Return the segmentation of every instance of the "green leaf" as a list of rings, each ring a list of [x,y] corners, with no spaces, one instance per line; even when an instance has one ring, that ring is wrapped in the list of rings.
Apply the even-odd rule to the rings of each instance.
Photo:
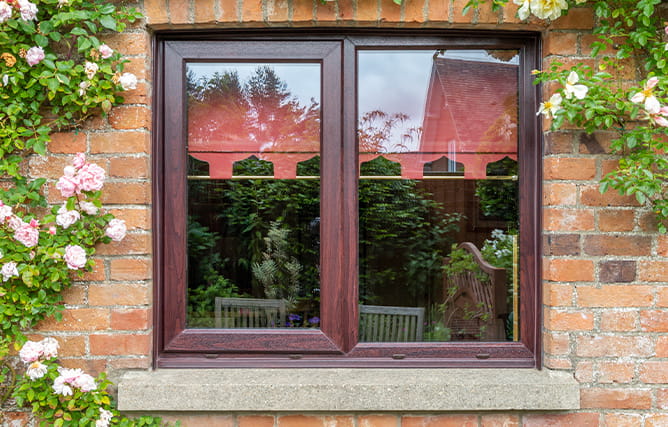
[[[117,27],[117,23],[115,19],[109,15],[105,15],[100,18],[100,23],[103,27],[116,31]],[[401,4],[401,0],[394,0],[396,4]]]

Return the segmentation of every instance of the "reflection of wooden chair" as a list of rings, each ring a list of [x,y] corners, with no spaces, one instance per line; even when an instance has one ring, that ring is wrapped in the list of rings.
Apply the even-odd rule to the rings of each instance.
[[[215,328],[275,328],[285,326],[286,316],[286,310],[285,301],[281,299],[228,298],[215,297]]]
[[[384,306],[360,305],[359,310],[360,314],[359,339],[362,342],[403,342],[422,341],[424,315],[425,309],[422,307],[406,307]]]
[[[452,331],[452,335],[467,338],[479,338],[485,340],[505,340],[505,319],[508,314],[506,295],[506,271],[502,268],[495,267],[484,260],[481,253],[472,242],[464,242],[458,246],[471,254],[475,263],[488,275],[489,280],[482,280],[473,272],[464,272],[444,278],[444,295],[448,295],[448,288],[454,286],[458,288],[445,312],[445,320],[449,319],[448,326]],[[466,310],[486,313],[490,316],[486,322],[478,318],[468,318],[463,314]]]

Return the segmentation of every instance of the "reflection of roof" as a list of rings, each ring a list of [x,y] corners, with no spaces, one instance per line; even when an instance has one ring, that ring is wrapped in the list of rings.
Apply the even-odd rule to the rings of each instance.
[[[443,144],[453,141],[457,143],[457,152],[516,152],[517,136],[518,66],[514,64],[443,58],[434,58],[423,127],[424,131],[420,151],[432,152],[443,151]]]

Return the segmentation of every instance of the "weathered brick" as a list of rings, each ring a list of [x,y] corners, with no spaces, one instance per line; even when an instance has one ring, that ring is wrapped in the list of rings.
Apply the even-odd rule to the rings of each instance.
[[[595,229],[594,210],[580,209],[567,209],[545,208],[543,212],[544,229],[550,231],[591,231]]]
[[[668,357],[668,336],[661,336],[657,338],[655,353],[655,357]]]
[[[625,283],[634,281],[636,277],[636,261],[601,261],[599,264],[599,277],[601,282],[606,283]]]
[[[101,200],[103,204],[148,204],[150,197],[150,187],[148,183],[132,183],[110,182],[105,184],[105,190],[102,195]]]
[[[211,414],[199,414],[197,415],[183,414],[173,415],[161,416],[164,422],[175,424],[176,422],[180,422],[183,427],[235,427],[234,417],[229,415]]]
[[[589,158],[546,158],[544,161],[544,178],[548,180],[592,180],[596,175],[596,160]]]
[[[407,23],[420,23],[425,22],[426,18],[425,1],[423,0],[406,0],[405,5],[405,16],[404,21]]]
[[[577,53],[577,41],[578,35],[577,33],[563,32],[556,32],[552,31],[547,33],[544,39],[544,48],[543,53],[546,55],[568,55]]]
[[[570,342],[569,335],[564,333],[560,334],[554,333],[549,334],[544,334],[544,349],[546,353],[553,355],[567,355],[570,350]]]
[[[582,154],[603,154],[611,152],[611,145],[613,139],[619,136],[616,132],[610,132],[600,131],[593,134],[587,134],[583,132],[579,133],[577,138],[578,146],[578,152]]]
[[[109,160],[109,177],[130,178],[140,179],[148,177],[150,168],[149,159],[144,157],[129,157],[115,156]]]
[[[262,0],[244,0],[243,3],[241,11],[242,11],[242,22],[257,22],[263,20],[262,4]],[[293,5],[295,6],[295,13],[294,20],[302,20],[299,13],[300,7],[300,1]],[[307,5],[308,5],[308,2],[302,2]],[[312,3],[310,6],[312,7]],[[312,13],[311,16],[312,19]]]
[[[649,332],[668,332],[668,311],[656,310],[644,310],[640,312],[640,320],[641,330]]]
[[[657,389],[656,392],[656,402],[657,408],[662,409],[668,409],[668,388],[665,388],[661,389]]]
[[[642,425],[643,421],[642,415],[637,414],[606,413],[604,420],[604,425],[607,427],[637,427]]]
[[[150,51],[149,49],[150,43],[148,34],[144,32],[127,33],[112,33],[105,36],[104,40],[107,45],[113,49],[122,53],[127,56],[136,55],[145,55]]]
[[[613,232],[618,231],[631,231],[634,227],[635,213],[631,210],[620,210],[618,209],[614,210],[607,210],[598,212],[598,222],[600,231],[609,231]]]
[[[640,380],[645,383],[658,384],[664,384],[668,383],[668,361],[646,361],[641,364],[639,372]]]
[[[86,287],[80,284],[76,284],[62,292],[63,302],[69,305],[79,305],[84,304],[86,296]]]
[[[577,381],[581,383],[589,383],[594,381],[594,369],[592,361],[579,361],[576,365],[574,376]]]
[[[288,12],[289,14],[288,1],[286,0],[268,0],[267,4],[268,18],[269,22],[288,22]]]
[[[145,280],[151,278],[151,264],[149,260],[143,259],[120,259],[116,258],[111,260],[110,265],[110,280],[126,281]]]
[[[522,419],[523,423],[522,424],[523,427],[546,427],[569,426],[581,426],[594,427],[599,425],[599,414],[588,412],[582,413],[558,413],[554,414],[534,413],[525,414]]]
[[[355,19],[362,22],[377,21],[379,18],[379,12],[380,4],[378,0],[357,0],[357,6]]]
[[[647,409],[651,408],[651,391],[648,389],[623,389],[601,388],[586,388],[581,390],[581,408],[589,408],[620,409]]]
[[[550,330],[559,331],[574,331],[579,330],[583,331],[593,329],[594,323],[594,318],[593,313],[584,310],[573,312],[569,312],[556,309],[545,309],[545,327]]]
[[[62,320],[58,321],[51,316],[38,324],[38,328],[43,331],[95,331],[108,329],[110,326],[110,313],[108,309],[104,308],[74,308],[63,311]]]
[[[656,298],[656,308],[665,307],[663,308],[668,307],[668,287],[662,287],[657,289]]]
[[[482,415],[481,420],[480,427],[519,427],[519,416],[515,415],[499,414],[493,414],[491,415]]]
[[[546,183],[543,188],[544,199],[542,203],[546,206],[564,206],[575,205],[577,202],[577,188],[575,184],[565,183],[558,183]]]
[[[544,242],[543,251],[544,255],[553,256],[578,255],[580,254],[580,235],[576,234],[550,234],[548,235],[544,235]]]
[[[314,17],[314,6],[313,2],[307,2],[293,2],[293,9],[292,22],[308,22],[313,21]]]
[[[95,154],[104,153],[148,153],[150,144],[149,134],[141,132],[104,132],[102,133],[93,133],[90,135],[91,153]]]
[[[638,265],[638,276],[639,280],[653,282],[666,282],[668,275],[668,261],[644,261]]]
[[[51,140],[48,144],[48,150],[52,153],[57,153],[72,154],[86,151],[86,134],[82,132],[59,132],[51,134]]]
[[[111,110],[109,117],[109,124],[115,129],[135,129],[144,128],[148,129],[151,121],[150,112],[148,108],[141,106],[120,106]]]
[[[393,415],[360,415],[357,419],[358,427],[396,427],[398,424],[398,417]]]
[[[320,2],[315,2],[316,12],[316,19],[318,23],[323,23],[332,22],[336,21],[337,17],[337,3],[333,1],[329,1],[324,4]]]
[[[574,142],[574,137],[572,133],[568,132],[547,132],[544,137],[545,145],[545,154],[567,154],[573,152]]]
[[[650,254],[652,242],[650,236],[632,236],[608,234],[606,235],[594,235],[585,237],[583,246],[585,254],[592,255],[612,255],[635,256],[645,256]]]
[[[569,259],[553,259],[548,262],[548,268],[543,277],[547,280],[561,282],[594,281],[594,264],[591,260]]]
[[[168,0],[169,8],[169,13],[170,23],[175,24],[183,24],[191,22],[190,15],[190,7],[191,3],[190,0]]]
[[[151,290],[147,285],[141,284],[131,284],[118,283],[111,285],[91,285],[89,288],[89,304],[102,306],[113,305],[141,305],[148,304]]]
[[[237,419],[237,427],[274,427],[274,416],[266,416],[248,415],[246,416],[239,416]]]
[[[551,306],[569,307],[573,305],[573,298],[574,288],[572,284],[552,283],[545,283],[544,300],[544,304]]]
[[[594,16],[592,8],[571,8],[566,15],[559,18],[551,23],[550,29],[567,29],[571,30],[578,29],[591,29],[594,24]]]
[[[89,337],[91,355],[113,355],[117,356],[140,355],[148,355],[150,350],[150,335],[126,334],[102,334],[98,335],[94,334]]]
[[[668,413],[654,413],[649,415],[645,419],[645,427],[663,427],[668,426]]]
[[[610,286],[602,286],[599,288],[588,286],[581,286],[577,287],[577,302],[579,306],[586,307],[644,307],[651,306],[653,301],[653,289],[651,286],[633,285],[612,285]]]
[[[637,311],[628,311],[624,312],[616,311],[605,311],[601,314],[600,327],[602,331],[632,331],[636,329],[636,324],[639,317]]]
[[[143,331],[148,328],[151,311],[147,309],[112,309],[111,314],[111,321],[110,323],[111,329],[118,330]]]
[[[112,242],[109,244],[98,247],[97,255],[127,255],[146,254],[151,252],[151,239],[149,234],[129,234],[120,242]]]
[[[587,186],[582,188],[580,199],[581,203],[587,206],[638,206],[638,203],[634,196],[629,196],[621,195],[616,191],[610,190],[603,194],[601,194],[597,185],[595,186]]]
[[[657,241],[657,255],[665,257],[668,257],[668,236],[663,235],[665,236],[658,236]]]
[[[654,350],[654,346],[650,337],[642,336],[622,336],[600,335],[590,335],[588,336],[578,336],[576,340],[576,354],[581,357],[646,357],[652,355]]]
[[[216,22],[216,0],[194,0],[194,19],[195,23],[211,23]]]
[[[435,415],[433,416],[403,416],[401,420],[401,426],[404,427],[478,427],[478,420],[476,415]]]
[[[107,369],[114,371],[119,370],[138,369],[147,370],[151,368],[152,364],[150,357],[141,356],[136,357],[126,357],[118,359],[112,359],[108,360],[107,365]]]
[[[602,361],[599,365],[599,374],[600,372],[599,381],[601,383],[629,383],[633,381],[635,373],[635,363],[613,362]]]
[[[144,0],[144,13],[147,23],[152,24],[159,24],[168,22],[167,13],[167,0]]]

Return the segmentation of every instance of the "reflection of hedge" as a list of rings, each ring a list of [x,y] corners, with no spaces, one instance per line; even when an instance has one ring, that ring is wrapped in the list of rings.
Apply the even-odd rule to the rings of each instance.
[[[478,197],[481,211],[485,216],[504,221],[509,223],[510,228],[517,229],[519,209],[518,190],[518,181],[512,180],[480,180],[476,182],[476,188],[475,195]],[[488,164],[487,176],[516,176],[518,172],[518,165],[516,161],[507,157],[497,162]]]

